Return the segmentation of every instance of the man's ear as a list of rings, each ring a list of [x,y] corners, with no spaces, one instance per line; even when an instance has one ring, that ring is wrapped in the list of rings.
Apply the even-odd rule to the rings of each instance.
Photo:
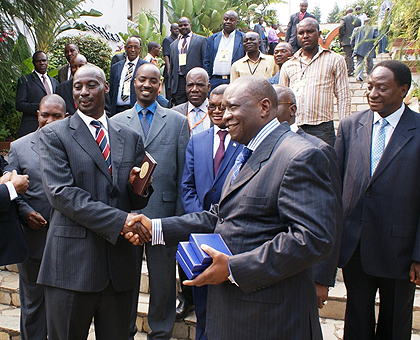
[[[261,117],[264,118],[269,114],[271,109],[272,105],[269,99],[267,98],[265,98],[260,101],[261,111]]]
[[[296,111],[297,111],[297,107],[296,104],[293,104],[289,106],[290,115],[291,117],[295,117]]]

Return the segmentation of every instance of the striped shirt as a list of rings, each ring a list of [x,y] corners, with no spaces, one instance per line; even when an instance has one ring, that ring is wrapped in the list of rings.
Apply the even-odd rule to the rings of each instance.
[[[350,114],[351,100],[345,60],[342,56],[332,51],[324,49],[320,45],[317,53],[307,65],[302,57],[302,50],[297,51],[292,58],[283,65],[280,71],[279,84],[290,87],[296,95],[297,103],[296,122],[298,126],[306,124],[311,125],[317,125],[324,122],[332,121],[334,116],[333,106],[334,102],[334,95],[337,99],[338,116],[341,120]]]

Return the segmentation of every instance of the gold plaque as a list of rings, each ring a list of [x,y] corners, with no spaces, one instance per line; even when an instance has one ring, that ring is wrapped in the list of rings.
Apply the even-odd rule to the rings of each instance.
[[[149,164],[150,163],[146,162],[142,165],[139,175],[139,176],[142,180],[145,177],[148,172],[149,168]]]

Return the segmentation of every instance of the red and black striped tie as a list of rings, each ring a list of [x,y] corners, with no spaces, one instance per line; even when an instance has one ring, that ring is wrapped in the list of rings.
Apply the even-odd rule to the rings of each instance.
[[[106,137],[104,129],[102,127],[100,122],[95,120],[91,120],[91,125],[95,127],[96,129],[95,139],[107,164],[109,170],[111,175],[112,175],[111,161],[110,154],[110,147]]]

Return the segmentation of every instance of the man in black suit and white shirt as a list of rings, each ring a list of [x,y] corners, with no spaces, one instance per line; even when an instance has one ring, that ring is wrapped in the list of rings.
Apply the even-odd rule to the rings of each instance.
[[[286,31],[285,41],[290,43],[292,45],[293,49],[293,53],[295,53],[298,49],[299,51],[300,46],[297,39],[297,26],[301,20],[302,21],[305,18],[310,17],[315,18],[313,15],[307,12],[308,5],[308,1],[306,0],[302,0],[300,3],[300,11],[290,16],[290,20],[287,27],[287,33]]]

